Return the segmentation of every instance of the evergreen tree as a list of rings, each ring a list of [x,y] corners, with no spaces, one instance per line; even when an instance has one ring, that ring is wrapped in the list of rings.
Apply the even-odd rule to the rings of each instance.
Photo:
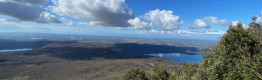
[[[250,27],[246,30],[244,29],[242,24],[240,23],[239,23],[235,26],[231,26],[227,32],[222,38],[219,42],[214,48],[212,53],[207,55],[205,58],[204,62],[202,64],[202,68],[204,71],[207,79],[213,80],[217,79],[236,80],[258,80],[262,76],[260,75],[262,70],[261,65],[261,50],[262,46],[261,44],[262,42],[261,25],[258,24],[254,22],[253,22],[249,25]],[[257,19],[255,18],[251,18],[255,21]]]

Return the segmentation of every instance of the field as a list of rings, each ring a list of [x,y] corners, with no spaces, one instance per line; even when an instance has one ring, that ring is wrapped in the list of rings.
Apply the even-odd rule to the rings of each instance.
[[[196,40],[187,40],[165,39],[154,39],[140,38],[118,37],[105,37],[105,38],[93,36],[73,35],[69,38],[68,35],[30,34],[32,35],[23,34],[19,34],[15,35],[7,34],[9,36],[3,36],[2,34],[2,39],[0,41],[0,49],[9,49],[30,48],[34,49],[30,51],[12,52],[8,52],[0,53],[0,80],[88,80],[121,80],[126,71],[132,68],[138,68],[144,70],[148,73],[152,72],[152,70],[155,66],[163,64],[167,66],[169,70],[174,70],[181,67],[182,63],[177,62],[158,57],[144,55],[150,53],[171,53],[173,52],[187,54],[197,54],[209,49],[208,46],[199,45],[187,46],[189,42],[193,43],[197,41],[201,43],[206,41]]]
[[[136,55],[134,56],[127,54],[122,53],[117,50],[113,49],[111,45],[102,45],[71,43],[73,44],[50,44],[35,50],[29,51],[16,52],[4,53],[0,53],[0,79],[3,80],[14,80],[12,79],[19,80],[84,80],[88,79],[93,80],[121,80],[125,72],[131,68],[138,68],[148,71],[146,72],[151,72],[152,68],[153,68],[157,65],[163,64],[168,65],[169,69],[178,67],[182,64],[180,63],[164,59],[159,57],[143,56]]]

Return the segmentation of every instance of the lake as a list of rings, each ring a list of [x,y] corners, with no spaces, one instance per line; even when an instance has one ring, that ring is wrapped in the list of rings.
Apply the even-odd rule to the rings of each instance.
[[[33,50],[30,48],[24,48],[22,49],[8,49],[0,50],[0,52],[11,52],[20,51],[24,51]]]
[[[153,53],[151,54],[147,54],[145,55],[157,56],[171,60],[184,63],[193,63],[200,64],[203,60],[203,55],[195,54],[188,54],[174,53]]]

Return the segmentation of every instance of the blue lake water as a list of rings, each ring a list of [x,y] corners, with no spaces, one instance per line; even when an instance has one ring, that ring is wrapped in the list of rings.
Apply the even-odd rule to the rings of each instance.
[[[24,51],[33,50],[30,48],[24,48],[22,49],[8,49],[0,50],[0,52],[11,52],[20,51]]]
[[[152,54],[147,54],[145,55],[157,56],[171,60],[184,63],[193,63],[200,64],[203,60],[203,55],[195,54],[188,54],[174,53],[154,53]]]

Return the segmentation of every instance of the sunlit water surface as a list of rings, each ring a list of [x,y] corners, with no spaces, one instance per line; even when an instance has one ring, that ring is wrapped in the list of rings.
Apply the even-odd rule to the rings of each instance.
[[[11,52],[20,51],[24,51],[33,50],[30,48],[24,48],[22,49],[8,49],[0,50],[0,52]]]
[[[157,56],[171,60],[184,63],[193,63],[200,64],[203,60],[203,55],[195,54],[188,54],[174,53],[153,53],[151,54],[147,54],[145,55]]]

